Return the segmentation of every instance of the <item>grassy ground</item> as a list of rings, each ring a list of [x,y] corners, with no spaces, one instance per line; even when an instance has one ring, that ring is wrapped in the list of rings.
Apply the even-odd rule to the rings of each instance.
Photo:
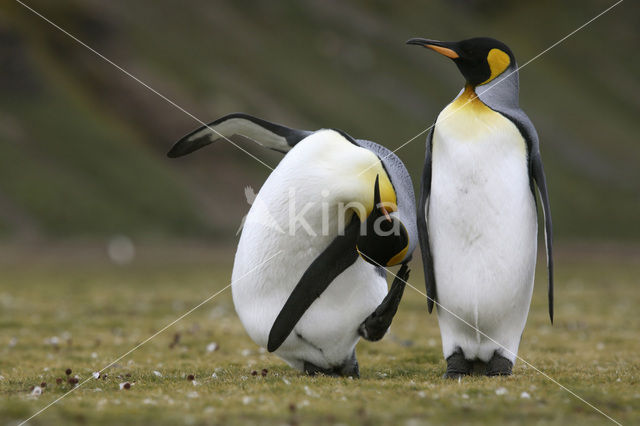
[[[519,361],[512,377],[491,379],[476,377],[451,382],[441,378],[444,368],[436,317],[427,315],[423,296],[408,288],[391,332],[379,343],[360,342],[358,349],[362,378],[358,380],[305,377],[271,355],[262,352],[249,340],[236,317],[228,290],[106,370],[107,378],[88,381],[33,420],[29,424],[225,424],[250,423],[448,424],[604,424],[608,419]],[[166,255],[142,256],[129,267],[114,267],[84,252],[83,257],[59,255],[35,262],[29,257],[1,255],[0,320],[0,423],[15,425],[72,388],[67,379],[77,376],[81,382],[228,283],[231,263],[206,261],[206,257],[230,259],[231,255],[208,251],[195,255],[183,255],[179,260]],[[539,273],[531,311],[519,355],[624,425],[640,422],[640,343],[638,339],[640,294],[636,287],[640,270],[637,251],[599,255],[566,248],[558,254],[556,325],[548,325],[543,273]],[[46,381],[44,391],[38,397],[29,389]],[[417,264],[411,282],[421,289]],[[219,348],[209,353],[207,346],[215,341]],[[127,381],[131,389],[119,389]]]

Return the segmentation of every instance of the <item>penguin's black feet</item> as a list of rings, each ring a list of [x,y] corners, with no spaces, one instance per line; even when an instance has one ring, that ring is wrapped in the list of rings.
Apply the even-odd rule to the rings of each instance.
[[[512,374],[512,370],[513,364],[510,360],[506,358],[501,355],[496,351],[490,360],[487,364],[486,375],[489,376],[508,376]]]
[[[359,378],[359,365],[354,351],[350,357],[341,365],[335,367],[325,368],[319,367],[312,363],[304,361],[304,371],[307,375],[314,376],[318,374],[323,374],[330,377],[348,377]]]
[[[392,284],[390,291],[381,303],[371,315],[359,326],[358,333],[365,339],[371,341],[376,341],[381,339],[386,333],[396,313],[405,288],[406,282],[408,280],[410,272],[407,265],[403,264],[397,274]]]
[[[447,363],[447,369],[444,378],[456,379],[462,376],[471,374],[473,367],[473,363],[465,358],[462,351],[459,347],[455,352],[446,359]]]
[[[350,358],[346,360],[341,367],[340,371],[340,375],[346,377],[360,378],[359,368],[359,365],[356,357],[355,348]]]
[[[327,376],[334,377],[338,377],[339,375],[335,368],[330,368],[326,369],[321,367],[316,366],[316,365],[306,361],[304,361],[304,371],[307,375],[312,376],[319,374],[323,374]]]

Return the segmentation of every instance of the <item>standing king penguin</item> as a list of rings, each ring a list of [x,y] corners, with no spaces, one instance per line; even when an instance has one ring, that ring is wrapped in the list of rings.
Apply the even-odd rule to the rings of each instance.
[[[286,154],[264,183],[247,214],[235,258],[232,279],[233,302],[241,321],[252,340],[280,357],[293,367],[312,375],[320,373],[332,376],[360,376],[354,348],[360,337],[374,341],[384,336],[398,307],[409,272],[407,264],[418,241],[413,188],[409,174],[400,159],[381,145],[365,140],[356,140],[338,130],[323,129],[314,132],[292,129],[241,113],[225,116],[191,133],[176,143],[169,153],[169,158],[182,156],[220,139],[240,135],[266,147]],[[388,293],[385,266],[403,264]]]
[[[515,57],[505,43],[489,38],[477,38],[452,43],[416,38],[406,42],[431,49],[453,60],[466,80],[465,88],[440,114],[428,135],[418,211],[418,227],[430,313],[435,300],[447,369],[445,376],[453,378],[473,373],[479,363],[488,376],[511,374],[528,314],[532,294],[537,251],[537,212],[534,188],[537,184],[544,213],[547,255],[549,316],[553,323],[553,284],[552,227],[549,200],[537,133],[531,121],[518,105],[518,75]]]

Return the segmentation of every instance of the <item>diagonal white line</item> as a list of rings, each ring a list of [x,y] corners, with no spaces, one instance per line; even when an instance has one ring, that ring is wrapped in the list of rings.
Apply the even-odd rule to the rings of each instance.
[[[105,370],[109,368],[163,332],[205,304],[251,273],[257,269],[263,266],[282,252],[281,250],[280,250],[247,272],[237,279],[204,300],[174,320],[166,325],[161,329],[114,360],[98,371],[100,374]],[[92,374],[91,376],[78,384],[70,390],[42,408],[29,417],[18,424],[18,426],[22,426],[70,394],[89,381],[94,378]]]
[[[590,403],[570,389],[563,385],[555,379],[536,367],[532,364],[504,346],[500,343],[455,313],[445,307],[441,304],[406,281],[395,274],[384,266],[376,262],[368,256],[361,252],[359,252],[362,256],[366,257],[374,264],[384,269],[393,276],[401,281],[423,296],[437,305],[439,309],[442,309],[456,318],[497,345],[540,374],[567,392],[605,417],[617,425],[622,426],[620,422],[617,421]]]
[[[561,43],[599,18],[624,1],[625,0],[620,0],[615,3],[604,10],[565,36],[526,62],[522,66],[518,67],[518,70],[523,68]]]
[[[213,132],[222,138],[272,171],[273,167],[270,166],[214,129],[206,123],[179,105],[174,101],[170,99],[131,73],[108,58],[55,23],[31,7],[20,0],[14,0],[18,3],[60,31],[93,53],[132,79],[176,108]]]
[[[271,170],[271,167],[255,156],[242,148],[173,101],[150,86],[131,73],[97,51],[38,12],[20,0],[15,1],[78,43],[158,96],[176,108],[195,120]],[[443,309],[514,356],[519,360],[581,401],[611,421],[619,425],[617,421],[556,380],[510,350],[465,320],[410,284],[400,278],[384,266],[378,265],[428,299],[433,301],[439,308]],[[211,300],[230,287],[233,283],[226,286],[167,325],[160,330],[101,369],[99,374],[139,348],[194,311],[204,304]],[[517,72],[567,39],[624,1],[620,0],[555,43],[532,58],[512,72]],[[66,393],[47,405],[19,424],[21,426],[64,398],[94,377],[91,376]],[[401,145],[392,152],[396,152],[418,137],[431,129],[434,125],[427,128]],[[278,252],[239,278],[236,282],[281,253]],[[474,99],[472,98],[445,118],[445,120],[464,107]],[[371,259],[373,263],[377,263]],[[364,173],[365,169],[360,174]]]
[[[570,389],[563,385],[555,379],[529,362],[508,349],[498,342],[462,318],[446,308],[442,305],[425,294],[412,285],[405,282],[408,286],[428,299],[433,301],[436,305],[449,313],[470,327],[473,328],[485,337],[504,349],[508,352],[513,355],[519,360],[561,388],[605,417],[617,425],[622,426],[620,423]]]
[[[548,47],[508,74],[504,78],[488,89],[483,93],[488,93],[496,87],[501,84],[511,75],[522,69],[546,53],[596,20],[624,1],[625,0],[619,0],[601,12],[559,40]],[[393,150],[392,153],[395,153],[414,140],[430,130],[434,127],[436,123],[434,123],[405,142]],[[466,106],[479,96],[475,95],[470,98],[462,105],[454,110],[440,121],[444,121],[448,119]],[[375,163],[369,166],[361,172],[358,176],[375,166]],[[382,159],[384,159],[390,156],[389,154]]]

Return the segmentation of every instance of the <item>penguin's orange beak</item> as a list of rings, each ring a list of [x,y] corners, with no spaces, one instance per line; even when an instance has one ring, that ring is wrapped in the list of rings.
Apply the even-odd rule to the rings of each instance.
[[[420,38],[412,38],[405,43],[410,44],[419,45],[431,49],[449,58],[454,59],[459,58],[459,54],[454,50],[454,43],[450,42],[443,42],[435,40],[426,39]]]
[[[378,206],[378,207],[380,211],[385,217],[388,222],[391,222],[392,220],[389,213],[382,203],[381,202]]]

